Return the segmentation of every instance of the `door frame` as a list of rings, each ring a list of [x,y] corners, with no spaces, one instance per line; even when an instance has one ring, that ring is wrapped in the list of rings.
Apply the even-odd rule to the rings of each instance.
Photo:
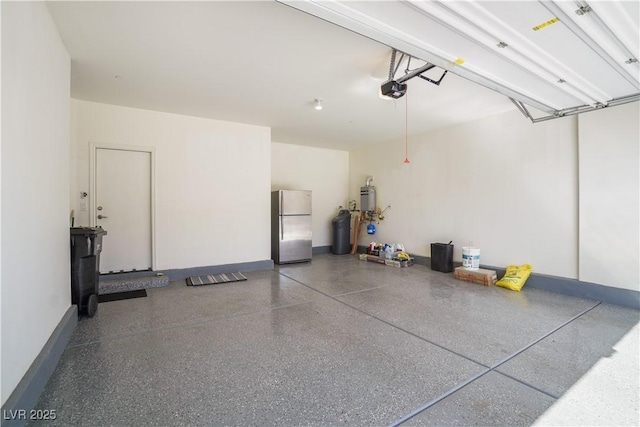
[[[150,182],[151,186],[150,191],[150,197],[151,203],[150,212],[151,216],[150,220],[151,232],[151,270],[156,271],[156,237],[155,222],[156,212],[155,167],[155,148],[153,147],[113,144],[99,143],[90,142],[90,152],[89,170],[89,186],[91,193],[89,199],[89,219],[91,227],[95,227],[96,223],[97,167],[97,150],[102,149],[137,152],[149,153],[151,162],[150,169]]]

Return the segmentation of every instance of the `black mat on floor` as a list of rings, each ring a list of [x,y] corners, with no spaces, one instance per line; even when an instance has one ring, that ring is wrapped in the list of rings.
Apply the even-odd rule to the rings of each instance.
[[[187,278],[186,282],[188,286],[195,286],[217,284],[233,282],[240,281],[244,281],[248,279],[240,272],[236,272],[234,273],[226,273],[210,275],[194,276]]]
[[[147,293],[145,289],[141,289],[139,290],[135,290],[131,291],[121,292],[106,294],[99,295],[98,298],[99,303],[115,301],[135,298],[146,297]]]

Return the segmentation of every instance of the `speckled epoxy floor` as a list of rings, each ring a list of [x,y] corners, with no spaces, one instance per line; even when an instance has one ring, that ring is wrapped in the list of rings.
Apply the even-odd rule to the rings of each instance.
[[[36,407],[56,411],[55,425],[259,425],[429,425],[530,425],[543,415],[599,361],[612,356],[614,345],[640,321],[638,311],[525,287],[521,293],[457,281],[452,274],[438,273],[419,265],[401,269],[364,262],[353,256],[316,255],[311,263],[281,266],[269,271],[246,272],[249,281],[189,288],[180,280],[162,288],[148,289],[148,297],[100,304],[96,318],[81,318],[68,346]],[[638,357],[630,359],[630,384],[638,384]]]

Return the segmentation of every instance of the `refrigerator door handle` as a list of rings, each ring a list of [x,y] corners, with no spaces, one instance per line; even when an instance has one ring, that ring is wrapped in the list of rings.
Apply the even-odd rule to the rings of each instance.
[[[283,195],[281,191],[279,194],[279,209],[280,229],[280,240],[281,242],[284,238],[284,229],[283,216],[282,218],[283,212]]]

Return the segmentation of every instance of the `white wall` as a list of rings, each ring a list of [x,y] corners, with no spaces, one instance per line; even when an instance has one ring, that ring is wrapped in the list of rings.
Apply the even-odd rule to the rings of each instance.
[[[378,189],[378,207],[392,206],[372,237],[363,228],[360,243],[376,242],[403,243],[409,252],[430,257],[430,242],[453,242],[455,246],[454,259],[461,261],[461,247],[471,243],[481,249],[481,264],[496,266],[531,263],[535,272],[569,278],[578,278],[578,220],[577,118],[569,117],[533,125],[516,110],[473,122],[437,131],[409,140],[409,164],[404,164],[404,140],[350,153],[350,195],[359,201],[359,188],[364,185],[367,175],[374,175],[373,185]]]
[[[271,167],[270,128],[80,101],[72,100],[73,148],[76,180],[72,187],[72,206],[76,211],[78,224],[89,224],[88,212],[79,212],[79,193],[86,190],[92,198],[89,186],[89,143],[154,147],[156,159],[155,179],[156,187],[156,269],[171,269],[270,260],[270,189]],[[104,239],[105,248],[109,243],[107,234]]]
[[[2,177],[1,168],[0,168],[0,243],[2,241],[2,187]],[[0,310],[1,310],[2,305],[2,245],[0,244]],[[1,133],[2,125],[2,103],[0,103],[0,167],[2,164],[2,137]],[[2,370],[1,362],[2,360],[2,325],[3,325],[1,313],[0,311],[0,375]],[[7,398],[3,392],[4,386],[0,377],[0,405],[4,404]],[[2,80],[2,57],[0,54],[0,83]],[[2,6],[0,3],[0,31],[2,27]],[[2,88],[0,84],[0,99],[2,92]],[[2,40],[2,35],[0,32],[0,44]],[[0,46],[0,53],[2,52],[2,48]]]
[[[69,230],[69,125],[70,59],[62,43],[45,4],[41,2],[2,2],[2,180],[2,237],[1,264],[2,324],[1,399],[4,404],[71,305],[70,287]]]
[[[585,114],[579,116],[580,202],[580,280],[639,291],[640,286],[640,108],[637,102]]]
[[[349,153],[344,151],[324,149],[278,143],[272,143],[271,156],[271,190],[290,189],[312,190],[313,247],[331,246],[331,219],[337,214],[339,205],[348,208]]]

